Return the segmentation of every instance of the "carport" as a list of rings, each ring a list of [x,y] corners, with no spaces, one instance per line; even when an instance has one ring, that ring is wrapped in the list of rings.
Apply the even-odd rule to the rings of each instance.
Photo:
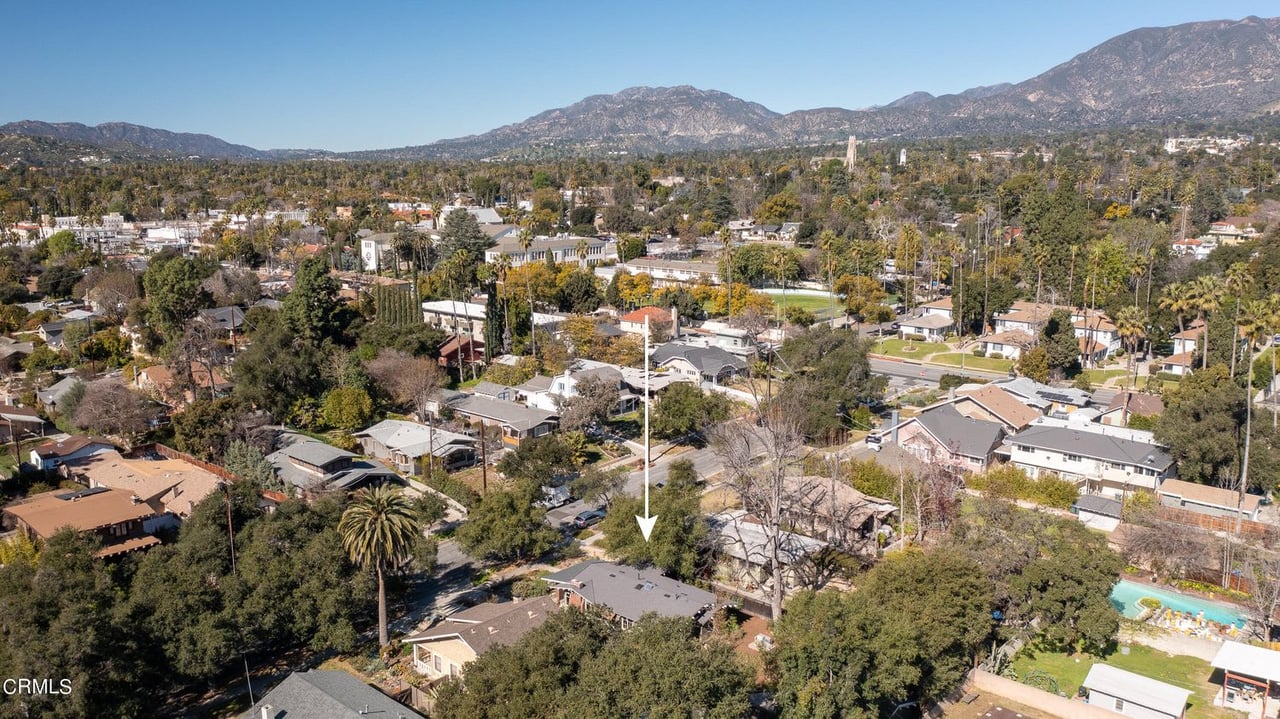
[[[1223,671],[1222,691],[1215,699],[1215,704],[1239,708],[1239,702],[1252,703],[1261,699],[1261,717],[1267,717],[1267,700],[1275,686],[1280,683],[1280,652],[1233,641],[1225,641],[1210,665]]]

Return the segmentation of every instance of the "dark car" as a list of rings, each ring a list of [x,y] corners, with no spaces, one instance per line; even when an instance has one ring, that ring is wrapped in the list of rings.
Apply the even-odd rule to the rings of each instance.
[[[890,325],[892,330],[899,330],[901,326],[900,322],[895,321]]]
[[[578,513],[573,520],[573,526],[578,529],[584,529],[602,521],[605,517],[606,513],[604,509],[597,508],[597,509],[588,510]]]

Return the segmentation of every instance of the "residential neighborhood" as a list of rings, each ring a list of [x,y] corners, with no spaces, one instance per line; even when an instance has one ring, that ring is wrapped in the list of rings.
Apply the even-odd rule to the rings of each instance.
[[[13,120],[0,138],[0,717],[197,717],[201,719],[607,717],[1069,719],[1273,719],[1280,716],[1280,141],[1273,94],[1230,123],[1218,115],[1254,96],[1273,62],[1235,73],[1224,66],[1271,52],[1280,22],[1256,17],[1220,22],[1223,39],[1205,47],[1202,28],[1150,28],[1052,69],[1051,79],[868,105],[866,109],[781,112],[687,84],[601,95],[481,134],[381,151],[260,150],[189,132]],[[508,12],[458,26],[452,5],[431,18],[405,7],[357,43],[312,36],[362,74],[282,75],[266,60],[248,85],[342,87],[361,124],[400,123],[425,96],[439,101],[422,123],[515,101],[537,57],[485,75],[490,54],[511,57]],[[368,66],[410,28],[431,40],[403,44],[433,58],[468,41],[469,70],[456,57],[431,70],[431,90],[402,87],[371,100],[361,85],[417,72],[421,64]],[[670,50],[667,28],[632,55],[625,26],[613,51],[567,62],[562,49],[541,47],[571,86],[594,65],[697,61],[704,48]],[[275,31],[270,58],[332,7],[286,22],[254,15],[225,33],[227,61],[248,62],[241,26]],[[180,84],[237,103],[247,122],[275,122],[283,107],[190,73]],[[733,8],[757,22],[745,36],[730,22],[719,34],[760,51],[764,37],[823,44],[752,8]],[[152,44],[145,32],[109,23],[110,55]],[[559,16],[576,41],[597,47],[598,22]],[[1181,102],[1164,83],[1170,75],[1218,94]],[[296,135],[345,111],[299,109]],[[1118,86],[1132,95],[1122,123],[1107,112]],[[1139,71],[1123,58],[1153,51],[1160,73]],[[451,102],[453,83],[473,86],[470,102]],[[156,45],[157,71],[180,60]],[[1116,66],[1099,86],[1098,56]],[[1178,121],[1147,118],[1170,105]],[[359,26],[366,10],[342,9]]]

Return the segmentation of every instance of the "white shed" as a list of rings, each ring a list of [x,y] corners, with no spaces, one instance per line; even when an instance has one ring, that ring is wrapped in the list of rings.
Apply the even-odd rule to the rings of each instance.
[[[1184,716],[1185,710],[1191,691],[1105,664],[1097,663],[1092,666],[1082,686],[1088,690],[1087,703],[1137,719],[1180,719]]]

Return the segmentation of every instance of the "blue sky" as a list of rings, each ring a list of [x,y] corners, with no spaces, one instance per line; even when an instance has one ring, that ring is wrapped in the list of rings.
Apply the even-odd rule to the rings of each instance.
[[[1128,2],[1007,0],[984,2],[877,1],[715,2],[702,0],[629,2],[367,0],[354,2],[132,0],[125,3],[67,0],[53,11],[41,3],[19,2],[6,9],[5,80],[0,85],[0,122],[25,119],[86,122],[123,121],[178,131],[211,133],[228,141],[263,148],[380,149],[479,133],[582,98],[638,85],[688,85],[721,90],[780,112],[827,106],[854,108],[886,103],[917,89],[940,94],[988,84],[1028,79],[1115,35],[1140,27],[1277,13],[1274,0],[1136,0]]]

